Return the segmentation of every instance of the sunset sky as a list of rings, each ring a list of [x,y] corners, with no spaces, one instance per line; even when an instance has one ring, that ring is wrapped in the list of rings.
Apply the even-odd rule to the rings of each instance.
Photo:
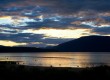
[[[0,45],[9,46],[22,46],[35,47],[39,47],[54,46],[64,42],[78,38],[84,36],[95,35],[110,36],[110,0],[0,0]]]

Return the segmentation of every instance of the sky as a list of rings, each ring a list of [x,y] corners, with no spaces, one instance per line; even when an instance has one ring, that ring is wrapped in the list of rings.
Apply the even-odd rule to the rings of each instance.
[[[79,38],[83,36],[97,35],[104,36],[110,36],[110,0],[0,0],[0,45],[7,46],[19,46],[36,47],[40,47],[55,46],[62,43]]]

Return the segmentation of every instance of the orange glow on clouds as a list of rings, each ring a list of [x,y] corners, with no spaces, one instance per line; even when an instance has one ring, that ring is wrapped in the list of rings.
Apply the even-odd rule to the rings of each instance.
[[[15,46],[26,45],[26,43],[18,43],[11,41],[4,40],[0,40],[0,45],[9,46]]]

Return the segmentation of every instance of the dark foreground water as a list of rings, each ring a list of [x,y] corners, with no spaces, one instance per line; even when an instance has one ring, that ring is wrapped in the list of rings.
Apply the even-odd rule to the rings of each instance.
[[[90,67],[104,65],[110,65],[110,52],[106,53],[108,52],[97,52],[99,53],[95,52],[76,52],[78,53],[72,52],[49,52],[47,53],[0,53],[0,61],[20,61],[19,64],[22,65],[38,66],[46,66],[61,67]]]

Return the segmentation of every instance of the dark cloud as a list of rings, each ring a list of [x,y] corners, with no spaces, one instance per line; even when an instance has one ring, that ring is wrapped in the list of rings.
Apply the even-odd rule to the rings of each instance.
[[[19,1],[23,1],[21,0],[1,0],[0,3],[1,4],[7,4],[15,2],[16,3]]]
[[[32,28],[33,30],[33,28],[37,29],[45,27],[46,28],[51,28],[62,29],[73,28],[77,28],[78,30],[78,28],[82,29],[86,28],[85,29],[91,28],[91,26],[81,24],[82,20],[72,17],[73,18],[61,18],[59,21],[55,21],[48,18],[49,19],[44,19],[44,21],[42,22],[30,22],[26,23],[29,25],[24,27],[31,29]],[[79,22],[81,23],[77,23],[77,21]]]
[[[65,13],[63,12],[68,13],[73,13],[85,10],[93,10],[101,12],[105,11],[109,11],[110,9],[110,0],[105,0],[107,1],[103,0],[2,0],[1,2],[0,0],[1,7],[8,6],[8,7],[13,6],[23,6],[26,8],[24,9],[31,9],[35,8],[34,6],[38,5],[47,7],[51,8],[51,10],[57,13]],[[42,10],[45,12],[47,12],[45,11],[49,12],[45,9]],[[10,9],[13,10],[15,10],[15,8]],[[39,10],[42,11],[41,7]],[[27,7],[24,6],[29,6]]]
[[[57,39],[47,38],[46,39],[42,39],[41,42],[48,44],[58,44],[68,41],[73,39],[62,39],[58,38],[60,39],[55,38]]]
[[[103,0],[56,0],[56,6],[53,7],[56,9],[58,9],[62,12],[68,13],[72,13],[80,11],[84,11],[85,9],[85,11],[89,10],[100,11],[98,12],[102,11],[101,12],[105,11],[109,11],[110,9],[110,0],[105,0],[107,1]]]
[[[21,42],[26,43],[33,42],[37,42],[41,41],[41,38],[43,38],[43,35],[37,34],[32,34],[28,33],[22,34],[24,33],[21,33],[17,34],[0,34],[0,40],[9,40],[20,43],[20,42],[23,43]]]
[[[104,27],[102,28],[95,28],[91,31],[94,33],[96,33],[102,35],[109,35],[110,33],[110,27]]]

